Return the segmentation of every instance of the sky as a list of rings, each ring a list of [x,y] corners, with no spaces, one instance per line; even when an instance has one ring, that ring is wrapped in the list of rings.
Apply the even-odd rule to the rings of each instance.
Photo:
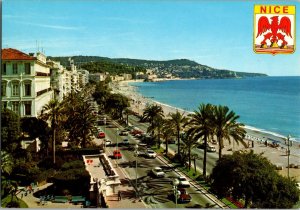
[[[212,67],[237,71],[265,73],[271,76],[300,76],[300,27],[296,33],[296,50],[294,54],[285,55],[255,54],[253,50],[254,10],[254,4],[283,5],[296,5],[296,26],[300,24],[299,15],[300,2],[287,0],[281,1],[243,1],[234,0],[228,1],[188,0],[75,0],[2,0],[2,48],[14,48],[27,53],[36,52],[38,48],[43,50],[47,56],[72,56],[77,55],[100,56],[114,58],[128,58],[154,60],[189,59]]]

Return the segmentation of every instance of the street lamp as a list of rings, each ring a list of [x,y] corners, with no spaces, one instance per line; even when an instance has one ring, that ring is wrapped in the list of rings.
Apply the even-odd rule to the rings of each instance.
[[[117,127],[116,132],[116,151],[118,151],[118,130],[119,130]],[[116,167],[118,167],[118,162],[116,158]]]
[[[179,185],[179,181],[176,177],[173,181],[174,194],[175,198],[175,208],[177,208],[177,203],[178,197],[177,199],[178,195],[177,186]]]
[[[137,189],[138,189],[137,184],[137,164],[138,150],[138,144],[136,144],[134,148],[135,148],[135,150],[136,162],[135,160],[136,164],[135,170],[136,176],[135,185],[136,187],[136,197],[138,193],[137,194],[138,190]]]
[[[288,157],[288,179],[289,177],[289,168],[290,166],[289,161],[290,151],[290,147],[289,149],[290,145],[290,140],[291,136],[289,134],[287,137],[288,149],[287,153]]]

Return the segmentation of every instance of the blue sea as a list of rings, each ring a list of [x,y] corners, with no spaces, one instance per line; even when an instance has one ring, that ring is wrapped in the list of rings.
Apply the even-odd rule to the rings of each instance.
[[[284,136],[291,135],[295,140],[300,141],[300,77],[258,77],[254,78],[232,79],[184,80],[180,80],[145,83],[147,82],[135,83],[130,84],[136,86],[139,93],[146,97],[150,97],[154,100],[172,106],[183,109],[189,112],[196,110],[201,103],[209,103],[217,105],[226,105],[240,117],[239,121],[247,125],[255,128]]]

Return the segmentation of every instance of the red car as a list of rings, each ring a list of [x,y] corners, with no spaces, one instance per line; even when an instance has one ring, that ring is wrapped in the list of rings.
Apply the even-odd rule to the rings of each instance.
[[[113,153],[113,157],[116,159],[121,159],[122,157],[122,153],[121,155],[120,150],[114,150]]]
[[[98,137],[99,138],[105,138],[105,133],[103,132],[99,132]]]
[[[144,132],[139,130],[134,130],[130,132],[132,133],[131,134],[134,136],[138,134],[142,134]]]

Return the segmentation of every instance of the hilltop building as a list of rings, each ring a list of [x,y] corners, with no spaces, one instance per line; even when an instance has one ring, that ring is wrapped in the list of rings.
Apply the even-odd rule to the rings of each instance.
[[[51,89],[50,78],[50,68],[46,61],[46,56],[41,52],[26,54],[18,50],[10,48],[2,49],[2,64],[1,68],[2,76],[1,92],[2,102],[2,107],[11,109],[22,117],[37,117],[45,104],[53,97],[53,90]]]

